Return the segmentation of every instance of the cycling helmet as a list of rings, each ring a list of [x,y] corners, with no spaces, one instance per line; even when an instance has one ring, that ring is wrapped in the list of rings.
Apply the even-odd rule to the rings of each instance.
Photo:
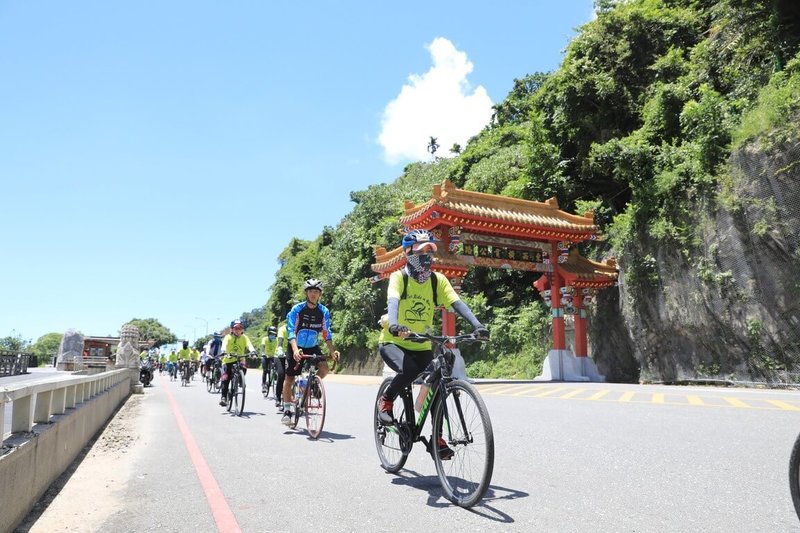
[[[218,338],[222,338],[222,336],[219,332],[215,331],[213,334],[213,338],[218,339]]]
[[[437,249],[434,237],[429,231],[421,229],[417,229],[409,232],[403,237],[402,242],[403,249],[407,254],[411,251],[417,251],[428,246],[434,253]]]
[[[320,291],[324,289],[321,281],[314,278],[310,278],[304,282],[304,291],[310,289],[316,289]]]
[[[238,319],[231,322],[230,326],[232,330],[235,329],[239,328],[244,329],[244,327],[241,321],[241,320],[238,320]]]
[[[276,335],[277,333],[277,328],[274,326],[270,326],[268,329],[268,335]]]
[[[189,341],[187,340],[183,340],[182,343],[182,345],[184,349],[188,347],[189,343]]]

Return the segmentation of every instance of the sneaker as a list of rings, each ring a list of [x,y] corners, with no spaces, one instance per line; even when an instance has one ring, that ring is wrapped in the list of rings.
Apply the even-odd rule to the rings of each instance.
[[[280,399],[276,399],[275,402],[275,407],[278,407],[282,409],[283,405],[282,401]]]
[[[439,455],[441,460],[449,460],[454,456],[454,451],[449,447],[444,439],[440,437],[437,442],[438,450]]]
[[[281,420],[281,423],[288,426],[292,424],[293,420],[291,415],[289,411],[284,411],[284,413]]]
[[[284,407],[282,403],[281,404],[277,406],[278,412],[284,412]]]
[[[219,405],[223,407],[227,406],[226,398],[225,400],[223,397],[219,403]]]
[[[394,423],[393,410],[393,401],[386,400],[383,396],[378,401],[378,418],[381,423],[386,425]]]

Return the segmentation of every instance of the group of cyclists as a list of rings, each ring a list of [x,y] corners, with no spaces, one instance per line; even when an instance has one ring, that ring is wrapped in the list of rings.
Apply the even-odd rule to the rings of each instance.
[[[432,363],[433,353],[430,342],[411,342],[408,335],[423,333],[432,326],[435,308],[439,306],[450,307],[471,325],[476,336],[487,339],[489,333],[455,291],[446,277],[434,274],[432,268],[437,245],[433,235],[425,230],[411,230],[401,239],[407,265],[390,275],[387,293],[387,313],[379,340],[379,350],[382,360],[397,374],[378,401],[378,417],[383,424],[393,423],[393,403],[400,392]],[[261,340],[262,392],[266,386],[267,375],[274,366],[277,377],[274,399],[278,412],[283,412],[282,423],[291,425],[292,389],[296,377],[301,373],[303,357],[323,355],[320,343],[326,344],[328,356],[338,362],[340,353],[333,346],[330,311],[320,300],[323,290],[322,281],[312,278],[303,282],[305,300],[293,306],[280,326],[270,326]],[[198,363],[204,376],[217,361],[221,366],[221,382],[222,396],[218,405],[226,407],[232,364],[238,361],[246,368],[246,357],[257,353],[240,320],[234,320],[230,326],[230,333],[224,336],[216,332],[200,352],[188,346],[185,340],[181,349],[161,358],[173,376],[178,370],[192,372]],[[322,358],[316,365],[319,377],[324,378],[329,371],[328,363]],[[447,455],[447,444],[439,440],[440,454]]]

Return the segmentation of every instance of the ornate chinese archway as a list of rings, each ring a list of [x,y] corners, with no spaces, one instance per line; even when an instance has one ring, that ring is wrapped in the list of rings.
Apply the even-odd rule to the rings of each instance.
[[[441,185],[434,186],[432,198],[419,206],[407,201],[400,222],[406,230],[425,229],[433,232],[440,244],[433,270],[446,276],[457,291],[469,268],[476,266],[531,271],[544,274],[534,284],[551,307],[553,326],[553,348],[544,364],[543,379],[572,380],[602,380],[588,356],[586,333],[586,305],[591,302],[597,290],[614,285],[618,276],[615,261],[599,263],[581,257],[573,245],[598,238],[599,231],[590,212],[580,216],[561,211],[555,198],[539,202],[461,190],[446,179]],[[377,273],[371,280],[377,282],[405,266],[405,258],[401,246],[389,251],[378,246],[372,270]],[[564,314],[575,315],[575,354],[566,348]],[[442,315],[443,335],[455,335],[455,315],[444,309]]]

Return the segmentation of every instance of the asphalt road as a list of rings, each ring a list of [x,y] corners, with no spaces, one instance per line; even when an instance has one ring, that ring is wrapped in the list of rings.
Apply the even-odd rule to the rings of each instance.
[[[470,511],[454,507],[442,496],[433,462],[418,444],[400,475],[387,474],[380,468],[372,434],[372,409],[377,381],[337,376],[327,380],[329,410],[322,437],[316,441],[282,426],[273,404],[257,394],[260,372],[250,371],[245,417],[232,416],[217,405],[218,395],[210,395],[198,380],[185,388],[161,375],[138,401],[137,414],[128,424],[134,435],[128,448],[106,472],[109,478],[125,477],[119,489],[105,495],[101,487],[78,505],[92,506],[92,499],[115,499],[123,503],[97,529],[105,531],[215,531],[220,519],[231,515],[242,531],[483,531],[487,530],[657,532],[769,532],[800,531],[789,494],[787,468],[792,445],[800,429],[800,392],[593,384],[479,384],[492,418],[496,444],[494,476],[485,500]],[[64,529],[81,515],[78,508],[73,517],[65,517]],[[208,502],[207,491],[215,485],[220,490]],[[66,487],[58,497],[70,497]]]

